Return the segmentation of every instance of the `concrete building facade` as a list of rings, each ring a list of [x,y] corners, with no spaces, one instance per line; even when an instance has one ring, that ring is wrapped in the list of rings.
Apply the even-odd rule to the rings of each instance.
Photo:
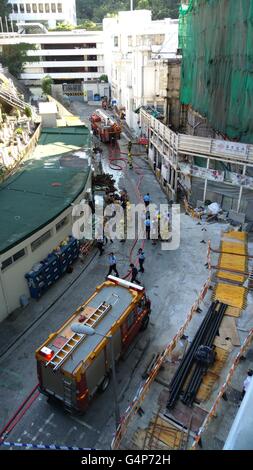
[[[103,19],[104,43],[104,51],[105,71],[111,83],[112,99],[116,101],[117,106],[125,108],[127,124],[137,132],[139,128],[139,116],[135,112],[139,107],[145,105],[154,106],[165,118],[168,123],[172,120],[175,126],[179,125],[180,110],[179,101],[180,73],[180,58],[177,54],[178,42],[178,20],[166,19],[152,22],[151,11],[147,10],[136,10],[119,12],[117,17]]]
[[[10,20],[17,22],[40,22],[52,28],[56,26],[56,23],[66,22],[76,26],[76,9],[75,0],[60,0],[54,1],[50,0],[46,1],[42,0],[34,0],[30,1],[26,0],[9,0],[9,4],[11,4],[12,8],[12,12],[10,15]]]
[[[241,215],[241,221],[253,221],[253,145],[223,140],[176,133],[142,109],[140,118],[142,132],[149,136],[149,157],[150,163],[163,188],[170,198],[176,201],[179,185],[195,208],[199,201],[203,203],[207,200],[219,203],[223,210]]]
[[[84,126],[46,129],[42,131],[40,139],[31,159],[12,177],[8,178],[1,186],[1,216],[3,224],[0,237],[0,322],[14,310],[20,306],[22,297],[29,298],[29,290],[25,274],[31,270],[33,266],[39,263],[72,233],[73,218],[72,213],[73,205],[90,196],[91,190],[91,168],[89,159],[90,131]]]
[[[82,84],[85,81],[97,79],[104,73],[104,60],[103,37],[103,32],[99,31],[87,31],[79,30],[68,32],[46,32],[38,26],[38,33],[12,34],[2,34],[0,37],[0,47],[9,44],[19,44],[24,43],[34,45],[35,49],[28,50],[28,56],[32,57],[35,61],[27,63],[20,77],[23,83],[31,88],[38,88],[41,84],[42,79],[48,75],[53,79],[55,84],[60,83]]]

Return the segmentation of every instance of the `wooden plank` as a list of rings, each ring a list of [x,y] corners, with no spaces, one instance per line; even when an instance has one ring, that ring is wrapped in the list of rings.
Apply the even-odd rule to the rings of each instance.
[[[170,448],[173,449],[177,449],[180,447],[181,439],[181,435],[183,431],[182,432],[174,427],[172,424],[170,424],[162,418],[160,417],[159,416],[155,424],[151,422],[152,426],[148,428],[154,438],[154,440],[157,439],[165,444]],[[152,439],[151,442],[152,444]]]
[[[209,371],[208,371],[206,375],[204,376],[200,387],[196,396],[196,400],[201,402],[207,400],[210,395],[215,382],[218,380],[219,376]]]
[[[241,315],[242,311],[240,308],[236,307],[228,306],[226,310],[226,314],[227,316],[238,317]]]
[[[225,338],[223,339],[229,338],[234,346],[240,346],[241,344],[240,340],[236,326],[236,321],[234,317],[228,316],[225,315],[222,320],[219,330],[219,334],[221,339]]]
[[[205,411],[198,407],[193,406],[191,409],[180,401],[178,401],[173,409],[167,410],[164,414],[165,418],[174,420],[182,426],[186,428],[188,427],[191,416],[192,416],[191,425],[191,429],[194,433],[198,432],[199,428],[204,420],[207,414]]]
[[[229,352],[231,352],[233,348],[233,346],[231,342],[231,340],[227,340],[223,338],[219,337],[221,336],[216,336],[213,344],[217,347],[223,349],[224,349]]]
[[[203,378],[201,385],[196,396],[196,400],[201,402],[207,400],[211,393],[213,387],[215,383],[218,379],[226,361],[228,357],[230,351],[223,349],[225,348],[216,347],[215,349],[216,355],[216,359],[214,365],[210,368],[208,370],[206,374]]]

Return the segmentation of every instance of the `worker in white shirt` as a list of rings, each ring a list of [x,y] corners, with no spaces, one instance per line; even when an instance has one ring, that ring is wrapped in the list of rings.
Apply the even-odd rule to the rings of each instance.
[[[251,370],[248,370],[247,376],[245,380],[244,380],[242,393],[241,394],[241,400],[242,400],[249,387],[250,384],[253,376],[253,370],[249,369]]]

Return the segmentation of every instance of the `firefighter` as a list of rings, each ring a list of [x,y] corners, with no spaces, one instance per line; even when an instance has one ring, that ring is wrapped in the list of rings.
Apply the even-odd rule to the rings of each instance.
[[[128,142],[128,152],[131,152],[132,148],[132,143],[130,139]]]
[[[128,153],[128,161],[129,169],[133,169],[133,159],[131,151],[129,152]]]
[[[129,282],[133,283],[136,283],[140,285],[140,281],[137,279],[138,271],[134,264],[132,262],[130,265],[131,270],[130,271],[131,277],[131,281]]]
[[[148,158],[149,150],[149,146],[147,143],[145,146],[146,156],[146,158]]]

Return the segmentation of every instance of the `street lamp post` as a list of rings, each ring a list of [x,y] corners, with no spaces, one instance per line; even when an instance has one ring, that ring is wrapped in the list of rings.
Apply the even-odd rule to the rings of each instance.
[[[103,335],[99,333],[93,328],[87,325],[83,325],[76,323],[71,326],[71,330],[76,333],[83,334],[90,336],[94,335],[95,334],[102,337],[110,340],[111,357],[111,361],[113,390],[115,406],[115,417],[116,429],[117,429],[120,423],[120,413],[118,401],[117,384],[116,376],[115,363],[114,349],[113,346],[112,336]]]

